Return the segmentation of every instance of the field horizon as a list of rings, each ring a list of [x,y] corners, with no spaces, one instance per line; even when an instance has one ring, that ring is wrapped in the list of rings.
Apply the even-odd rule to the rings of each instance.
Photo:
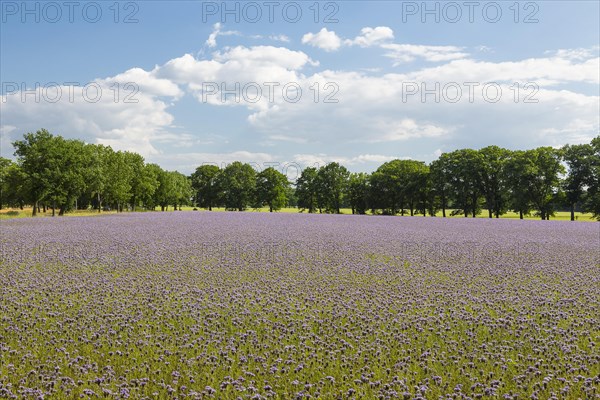
[[[570,221],[570,212],[566,211],[557,211],[551,219],[555,221],[586,222],[598,222],[591,213],[587,213],[575,212],[575,221]],[[31,214],[31,207],[26,207],[22,210],[18,208],[6,208],[0,211],[0,220],[19,218],[33,218]],[[115,211],[79,210],[69,212],[64,215],[68,217],[95,216],[122,214]],[[197,208],[190,206],[182,206],[181,212],[232,212],[236,213],[240,211],[229,211],[222,207],[213,207],[212,211],[202,208]],[[285,207],[273,213],[286,213],[309,214],[307,211],[301,211],[296,207]],[[491,219],[519,219],[518,213],[512,212],[508,212],[496,218]],[[247,213],[256,212],[269,213],[269,209],[265,207],[261,208],[252,208],[242,211]],[[456,219],[464,219],[464,215],[450,215],[452,210],[448,209],[446,218]],[[352,214],[351,208],[343,208],[339,211],[341,215],[360,215],[358,214]],[[530,214],[524,216],[523,220],[540,220],[539,216]],[[487,215],[487,209],[477,215],[476,219],[490,219]],[[41,212],[35,217],[52,217],[52,212],[50,208],[46,213]],[[156,212],[160,214],[161,210],[147,210],[139,209],[134,213]],[[408,215],[395,215],[394,217],[402,217],[423,218],[423,215],[416,215],[412,216]],[[440,210],[434,217],[428,215],[424,218],[443,218]],[[367,211],[367,216],[388,216],[380,214],[374,215]],[[175,212],[172,207],[164,212]],[[134,211],[126,211],[122,213],[131,213]],[[317,213],[312,214],[318,214],[325,215],[328,213]],[[473,219],[470,216],[465,219]]]

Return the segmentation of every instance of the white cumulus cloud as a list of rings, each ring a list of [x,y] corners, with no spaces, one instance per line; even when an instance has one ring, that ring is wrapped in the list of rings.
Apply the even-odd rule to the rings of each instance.
[[[302,38],[302,43],[310,45],[321,49],[329,52],[337,50],[341,47],[342,43],[341,39],[334,31],[330,31],[326,28],[322,28],[319,32],[315,33],[306,33]]]
[[[390,40],[394,39],[394,34],[392,29],[388,27],[382,26],[373,28],[369,27],[365,27],[361,29],[361,34],[352,40],[346,40],[344,44],[351,45],[357,45],[361,47],[369,47],[383,43]]]

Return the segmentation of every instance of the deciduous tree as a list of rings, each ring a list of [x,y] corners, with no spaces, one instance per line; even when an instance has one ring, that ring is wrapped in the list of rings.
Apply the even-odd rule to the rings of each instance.
[[[283,208],[287,202],[287,188],[289,184],[287,177],[283,174],[272,167],[268,167],[256,175],[256,205],[259,207],[268,206],[270,212]]]

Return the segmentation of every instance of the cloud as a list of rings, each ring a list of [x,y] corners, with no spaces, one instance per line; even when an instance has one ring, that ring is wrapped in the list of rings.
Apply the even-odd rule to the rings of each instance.
[[[188,91],[192,93],[200,102],[215,105],[238,106],[245,106],[255,110],[264,110],[273,105],[272,98],[277,91],[277,97],[281,97],[282,88],[287,84],[294,84],[303,80],[302,69],[308,65],[315,66],[319,64],[309,58],[307,54],[282,47],[264,46],[256,46],[250,47],[239,46],[214,53],[212,60],[198,60],[188,54],[169,61],[154,71],[156,75],[164,79],[172,80],[178,84],[187,86]],[[221,96],[222,89],[237,91],[238,96]]]
[[[117,149],[135,151],[147,157],[160,155],[160,149],[167,143],[170,147],[183,146],[195,146],[199,143],[194,135],[183,133],[173,125],[174,117],[169,111],[187,91],[202,101],[202,82],[212,82],[225,83],[229,89],[236,83],[257,82],[295,82],[303,79],[299,71],[306,65],[318,65],[304,53],[290,50],[284,47],[258,46],[248,48],[240,46],[214,53],[212,60],[198,60],[188,54],[170,61],[149,71],[138,68],[133,68],[114,76],[93,81],[88,97],[94,95],[97,86],[103,96],[93,103],[83,97],[81,88],[75,87],[73,99],[68,96],[73,87],[58,87],[62,94],[57,101],[48,101],[45,97],[55,98],[53,94],[39,88],[36,92],[41,101],[35,101],[34,95],[28,95],[26,101],[22,101],[20,92],[8,94],[2,97],[2,154],[12,152],[10,143],[24,133],[46,127],[52,132],[67,137],[81,138],[89,142],[109,145]],[[244,102],[240,103],[257,111],[269,107],[266,88],[264,99],[258,104]],[[230,104],[233,100],[223,103],[218,95],[214,95],[205,104],[221,105]],[[277,139],[286,138],[282,134]]]
[[[425,154],[433,158],[435,149],[450,150],[457,147],[476,147],[491,143],[512,148],[521,148],[588,141],[598,133],[599,96],[579,92],[588,85],[598,85],[599,60],[594,49],[557,50],[543,57],[496,62],[467,59],[454,59],[433,67],[408,69],[405,73],[366,72],[310,68],[320,66],[304,52],[273,46],[236,46],[215,51],[208,59],[197,59],[188,53],[148,70],[132,68],[114,76],[95,80],[104,94],[98,102],[92,104],[82,99],[81,90],[72,102],[65,94],[58,102],[21,101],[20,93],[2,95],[0,106],[2,114],[1,143],[3,153],[12,151],[5,145],[23,133],[44,127],[57,134],[84,139],[89,142],[109,144],[118,149],[133,150],[162,165],[188,172],[199,162],[226,162],[236,160],[261,162],[282,161],[286,154],[295,161],[334,161],[363,168],[408,154]],[[204,107],[234,106],[248,110],[238,122],[240,129],[252,133],[251,139],[239,143],[240,148],[261,150],[261,146],[273,146],[278,156],[258,151],[250,152],[195,151],[201,146],[197,135],[188,133],[192,129],[176,127],[172,109],[185,94],[190,94]],[[219,93],[206,98],[205,82],[223,84],[228,88],[254,82],[262,86],[263,96],[257,103],[242,97],[238,103],[230,97],[223,102]],[[406,83],[416,83],[430,89],[457,82],[465,91],[458,102],[449,102],[443,94],[439,102],[431,95],[406,96]],[[122,90],[125,82],[137,82],[136,103],[123,103],[123,90],[119,102],[114,101],[111,86],[118,82]],[[514,83],[538,82],[535,104],[523,103],[523,91],[515,102]],[[482,100],[481,87],[488,82],[498,82],[503,96],[496,104]],[[300,86],[302,95],[298,102],[287,101],[281,94],[282,86],[290,81]],[[449,52],[436,47],[427,50],[410,48],[415,57],[435,59],[433,54]],[[477,82],[475,102],[470,102],[464,82]],[[274,99],[270,102],[264,82],[277,82]],[[365,38],[390,37],[380,33],[374,36],[376,29],[361,32]],[[190,153],[170,152],[177,145],[190,148]],[[393,44],[379,39],[373,39],[374,46],[384,47]],[[451,47],[452,52],[461,52],[460,47]],[[338,102],[324,102],[332,97]]]
[[[10,158],[13,154],[8,150],[11,149],[12,151],[12,143],[13,139],[10,134],[18,128],[12,125],[0,125],[0,156],[7,158]],[[1,109],[1,104],[0,107]]]
[[[135,151],[145,156],[160,153],[153,143],[161,139],[173,121],[173,116],[167,111],[168,105],[157,97],[157,93],[164,93],[164,89],[170,87],[159,81],[147,80],[146,84],[157,83],[154,89],[150,88],[147,92],[121,84],[119,80],[107,78],[90,82],[87,86],[60,86],[49,88],[39,87],[22,99],[21,92],[2,95],[0,107],[3,117],[3,137],[18,140],[23,133],[36,131],[43,127],[47,128],[53,133],[69,138],[79,138],[91,143],[99,143],[113,146],[115,149]],[[177,91],[167,89],[175,95],[180,95]],[[7,125],[14,129],[6,130]]]
[[[527,82],[535,83],[540,86],[551,86],[568,82],[577,82],[595,84],[600,83],[600,58],[585,58],[581,60],[565,57],[564,52],[562,56],[555,56],[543,58],[532,58],[516,61],[493,62],[468,59],[460,60],[455,60],[443,65],[424,69],[410,73],[409,78],[416,81],[459,82],[477,82],[481,83],[490,82],[519,82],[523,84]]]
[[[281,42],[285,43],[289,43],[291,41],[289,37],[285,35],[281,34],[279,35],[270,35],[268,38],[272,40]]]
[[[352,40],[346,40],[343,42],[347,45],[356,45],[362,47],[370,47],[375,45],[379,45],[384,42],[394,39],[393,31],[390,27],[381,26],[375,28],[367,27],[361,28],[361,35],[356,37]]]
[[[152,159],[161,165],[168,164],[174,169],[181,171],[187,171],[192,172],[199,166],[208,164],[217,166],[223,168],[235,161],[239,161],[244,163],[248,163],[259,169],[266,165],[277,162],[277,157],[267,153],[260,152],[238,151],[230,152],[217,152],[213,153],[205,152],[191,152],[172,154],[165,154],[153,156]]]
[[[0,127],[0,134],[4,135],[8,135],[9,134],[16,129],[16,126],[8,125],[3,125],[1,126]]]
[[[322,89],[325,82],[334,82],[339,88],[337,104],[316,103],[309,97],[291,105],[284,102],[252,114],[249,120],[256,131],[266,135],[300,135],[311,143],[317,143],[320,149],[334,149],[342,143],[355,145],[359,143],[377,147],[381,144],[407,143],[413,148],[433,147],[421,154],[432,154],[433,150],[455,146],[474,147],[492,143],[512,148],[518,148],[542,145],[564,144],[570,140],[579,142],[589,140],[597,135],[599,97],[555,86],[573,82],[597,85],[597,60],[570,61],[552,57],[546,58],[494,63],[471,60],[457,60],[435,67],[419,69],[402,74],[384,74],[376,75],[350,71],[336,71],[326,70],[305,78],[306,87],[317,81]],[[484,85],[490,82],[501,90],[501,97],[494,103],[483,96]],[[463,90],[459,100],[455,102],[452,91],[442,92],[446,84],[457,84]],[[407,83],[417,84],[419,92],[411,96],[406,96]],[[477,82],[472,102],[465,82]],[[535,90],[523,88],[525,83],[546,81]],[[437,87],[438,100],[433,93],[423,96],[423,88],[432,91]],[[537,102],[526,104],[527,95]],[[519,82],[519,92],[515,91],[514,82]]]
[[[317,154],[295,154],[293,157],[294,161],[300,165],[320,167],[332,162],[336,162],[346,166],[354,166],[366,164],[379,164],[396,159],[410,159],[410,157],[402,156],[395,156],[372,154],[363,154],[351,157],[330,155],[322,153]]]
[[[361,164],[366,163],[377,163],[379,164],[390,161],[394,159],[411,159],[411,157],[405,156],[391,156],[383,155],[369,154],[359,155],[360,156],[353,157],[348,160],[349,165]]]
[[[452,130],[448,128],[427,123],[428,122],[419,123],[413,119],[409,118],[405,118],[400,120],[382,120],[376,122],[376,131],[383,133],[367,140],[370,142],[389,142],[420,138],[431,138],[438,137],[449,134]]]
[[[452,46],[437,46],[391,43],[390,41],[394,39],[394,34],[391,28],[384,26],[373,27],[365,27],[361,29],[361,33],[353,39],[342,39],[333,31],[329,31],[324,27],[317,33],[307,33],[302,38],[302,43],[311,45],[329,52],[338,50],[341,46],[358,46],[362,48],[375,47],[379,47],[386,50],[385,56],[394,60],[394,66],[404,63],[411,62],[419,58],[429,62],[441,62],[464,58],[468,56],[462,47]]]
[[[300,136],[296,136],[276,135],[272,135],[268,137],[269,139],[279,141],[290,142],[299,144],[303,144],[308,143],[306,139]]]
[[[437,46],[419,45],[405,44],[387,43],[380,46],[388,51],[385,56],[394,60],[394,66],[404,63],[411,62],[418,58],[422,58],[426,61],[433,62],[441,62],[464,58],[468,56],[461,47],[451,46]]]
[[[303,36],[301,40],[303,44],[308,44],[314,47],[316,47],[329,52],[337,50],[341,47],[342,41],[338,35],[333,31],[328,31],[327,28],[323,28],[317,33],[308,33]]]
[[[222,28],[222,24],[220,23],[215,23],[213,26],[213,30],[211,34],[209,36],[205,43],[208,47],[213,48],[217,46],[217,44],[216,40],[218,36],[224,36],[239,35],[241,34],[237,31],[223,31]]]
[[[546,54],[550,54],[557,58],[570,60],[574,60],[578,61],[591,59],[593,58],[597,58],[600,50],[600,46],[594,46],[590,48],[563,49],[552,51],[547,51]]]
[[[288,70],[296,70],[302,68],[308,63],[316,65],[304,52],[290,50],[284,47],[264,46],[256,46],[250,47],[238,46],[225,51],[214,54],[214,60],[220,62],[229,62],[242,64],[243,63],[261,66],[273,66],[282,67]]]
[[[318,33],[306,33],[302,38],[302,42],[329,52],[338,50],[342,45],[347,46],[352,46],[369,47],[379,45],[388,41],[394,38],[393,30],[389,27],[382,26],[374,28],[367,27],[361,28],[361,34],[352,39],[348,39],[342,40],[334,31],[330,31],[323,27]]]
[[[163,96],[172,97],[176,99],[180,98],[184,93],[176,83],[168,79],[162,79],[157,77],[154,71],[146,71],[141,68],[133,68],[122,73],[107,79],[98,80],[99,83],[110,85],[116,83],[124,87],[127,84],[132,84],[140,91],[148,95]]]
[[[600,121],[584,120],[577,118],[564,122],[560,127],[549,127],[540,131],[541,135],[553,141],[553,143],[558,143],[558,145],[562,145],[565,141],[571,144],[589,143],[590,139],[586,132],[600,131]]]
[[[286,35],[282,34],[274,35],[270,35],[266,36],[256,34],[258,35],[251,35],[250,38],[258,40],[261,40],[266,38],[270,40],[285,43],[290,43],[291,39]]]

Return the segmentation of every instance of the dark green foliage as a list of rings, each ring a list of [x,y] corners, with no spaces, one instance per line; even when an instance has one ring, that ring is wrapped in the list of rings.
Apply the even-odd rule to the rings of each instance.
[[[544,147],[523,151],[513,151],[490,145],[479,150],[462,149],[442,154],[429,165],[417,160],[394,160],[384,163],[373,174],[352,173],[335,161],[318,168],[305,168],[292,187],[284,174],[270,167],[258,173],[249,164],[234,162],[222,170],[214,165],[201,165],[188,177],[176,171],[166,171],[156,164],[147,164],[141,155],[52,135],[45,128],[33,133],[26,133],[22,140],[14,142],[16,162],[0,157],[0,209],[5,206],[22,208],[26,205],[33,205],[33,216],[40,210],[50,208],[61,215],[72,209],[93,207],[99,211],[106,207],[120,211],[142,207],[153,210],[158,206],[163,210],[191,204],[209,209],[220,205],[230,210],[244,211],[247,207],[268,207],[271,212],[290,205],[312,212],[340,213],[341,207],[350,207],[353,213],[364,214],[370,209],[374,213],[435,215],[440,208],[445,218],[448,209],[454,209],[453,213],[474,217],[486,207],[489,217],[498,217],[510,210],[518,212],[521,218],[533,212],[547,220],[562,206],[570,207],[572,221],[576,209],[592,213],[600,220],[600,135],[587,144],[567,145],[560,149]]]
[[[254,203],[254,195],[256,183],[256,171],[248,164],[236,161],[227,166],[217,177],[217,185],[220,195],[220,202],[229,210],[234,210],[243,211],[250,205]]]
[[[200,165],[191,176],[191,183],[194,194],[194,201],[195,205],[212,210],[213,206],[217,205],[218,195],[219,195],[216,178],[220,171],[219,167],[215,165]]]
[[[480,173],[482,191],[485,200],[489,218],[495,217],[498,218],[507,211],[508,206],[507,189],[508,182],[506,181],[504,172],[507,161],[510,155],[510,151],[506,149],[495,146],[489,146],[479,150],[481,174]]]
[[[332,162],[318,169],[316,180],[318,206],[320,210],[324,210],[328,213],[334,213],[339,214],[345,191],[347,186],[349,175],[349,171],[338,163]]]
[[[425,204],[427,195],[423,192],[426,189],[429,172],[429,168],[424,162],[413,160],[392,160],[381,165],[370,177],[371,197],[371,204],[370,208],[374,210],[380,209],[385,214],[394,215],[398,213],[404,215],[406,209],[410,210],[412,216],[419,203]]]
[[[288,179],[285,175],[271,167],[269,167],[257,174],[256,179],[256,191],[255,195],[256,206],[259,207],[268,206],[270,212],[283,208],[287,202],[287,188],[289,185]]]
[[[180,205],[189,203],[189,183],[187,177],[178,173],[170,173],[169,183],[163,179],[163,198],[155,194],[160,184],[159,175],[166,172],[155,165],[147,165],[141,155],[130,152],[114,151],[107,146],[86,144],[81,141],[55,136],[43,129],[34,133],[25,134],[24,139],[13,143],[17,160],[16,164],[2,164],[2,204],[17,205],[21,207],[25,204],[33,205],[33,215],[36,215],[40,207],[51,207],[54,214],[57,209],[60,215],[74,208],[77,203],[79,207],[91,205],[101,211],[105,206],[122,212],[124,208],[134,209],[141,204],[151,209],[160,204],[175,204]],[[165,186],[169,186],[169,195],[165,195]]]
[[[584,197],[583,208],[584,211],[593,213],[596,219],[600,220],[600,136],[596,136],[591,142],[591,144],[593,151],[592,155],[588,156],[591,159],[590,164],[591,173],[587,177],[587,182],[584,183],[587,187],[587,191]]]
[[[310,213],[314,213],[317,208],[317,169],[313,167],[307,167],[302,172],[296,183],[296,194],[298,206],[301,210],[306,210]]]
[[[369,198],[370,192],[369,179],[369,175],[364,173],[352,173],[349,178],[347,190],[347,200],[352,210],[352,214],[365,214],[369,207]]]

